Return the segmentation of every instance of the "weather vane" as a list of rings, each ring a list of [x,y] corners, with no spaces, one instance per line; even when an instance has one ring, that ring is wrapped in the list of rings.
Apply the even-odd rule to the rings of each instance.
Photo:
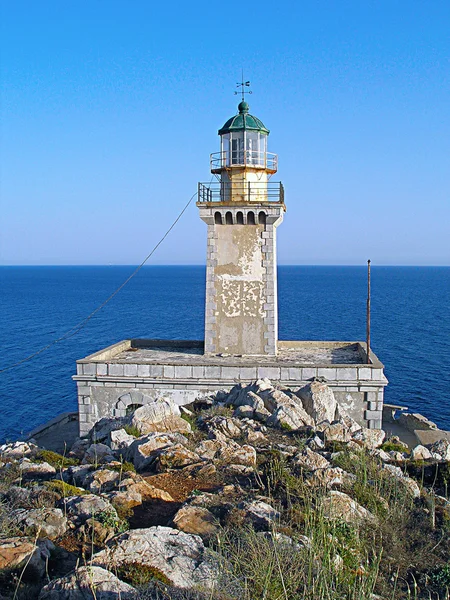
[[[234,92],[235,95],[241,94],[242,96],[242,101],[246,100],[245,99],[245,94],[252,94],[252,90],[245,90],[246,87],[250,87],[250,81],[244,81],[243,70],[242,73],[242,81],[239,83],[237,83],[237,87],[241,89],[239,90]]]

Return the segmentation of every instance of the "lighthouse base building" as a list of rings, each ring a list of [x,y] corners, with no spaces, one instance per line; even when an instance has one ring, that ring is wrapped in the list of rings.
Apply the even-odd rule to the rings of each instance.
[[[211,171],[217,180],[211,183],[199,183],[197,204],[201,219],[207,224],[207,247],[205,337],[203,341],[175,341],[144,339],[125,340],[78,361],[76,376],[78,395],[80,435],[85,436],[97,421],[104,417],[123,417],[138,407],[163,397],[182,405],[220,390],[226,390],[239,383],[245,385],[267,376],[274,384],[294,389],[303,387],[317,377],[323,378],[333,390],[337,400],[358,423],[369,428],[381,428],[384,388],[387,384],[383,365],[363,342],[278,341],[276,235],[285,213],[284,189],[281,182],[272,182],[271,177],[277,170],[277,156],[267,151],[268,130],[259,119],[249,114],[249,105],[243,101],[238,106],[238,114],[229,119],[220,130],[220,151],[211,155]]]

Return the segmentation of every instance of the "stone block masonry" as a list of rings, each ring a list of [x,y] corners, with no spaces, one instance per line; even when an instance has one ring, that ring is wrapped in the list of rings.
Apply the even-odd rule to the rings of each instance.
[[[354,419],[364,426],[371,428],[381,428],[384,387],[388,383],[383,373],[383,366],[374,354],[370,354],[370,364],[366,365],[364,345],[359,342],[278,342],[277,356],[245,357],[227,356],[209,356],[203,354],[203,341],[125,340],[77,362],[77,374],[73,378],[77,382],[80,423],[80,435],[85,436],[99,418],[124,416],[135,407],[148,403],[159,397],[170,398],[179,405],[190,403],[199,397],[225,389],[229,389],[237,383],[248,384],[266,376],[275,384],[295,389],[302,387],[315,377],[323,377],[333,390],[338,401]]]
[[[205,324],[205,355],[224,353],[238,355],[276,355],[278,330],[277,321],[276,240],[276,227],[283,221],[284,204],[264,203],[227,204],[219,203],[215,205],[198,203],[201,219],[208,224]]]

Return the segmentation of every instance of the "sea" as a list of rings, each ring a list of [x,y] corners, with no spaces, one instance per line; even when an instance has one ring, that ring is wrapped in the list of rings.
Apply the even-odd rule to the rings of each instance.
[[[0,267],[0,372],[0,392],[1,396],[0,441],[15,440],[61,412],[77,410],[76,386],[71,378],[76,370],[75,361],[125,338],[204,339],[205,266],[146,266],[79,330],[66,340],[50,345],[81,322],[110,296],[136,268],[129,266],[55,266],[50,267]],[[372,348],[384,364],[389,384],[385,391],[385,402],[406,406],[427,416],[443,428],[450,429],[450,267],[396,267],[372,266]],[[278,266],[279,340],[364,340],[366,328],[366,298],[367,272],[365,266]],[[33,354],[34,358],[8,369]]]

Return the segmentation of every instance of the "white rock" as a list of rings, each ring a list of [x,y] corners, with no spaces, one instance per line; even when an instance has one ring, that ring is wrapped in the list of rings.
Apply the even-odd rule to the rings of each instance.
[[[246,517],[258,528],[262,528],[269,529],[274,523],[279,521],[281,514],[269,504],[259,500],[254,500],[253,502],[245,501],[238,504],[238,508],[244,511]]]
[[[352,434],[352,439],[360,443],[361,445],[370,450],[373,450],[381,446],[385,440],[386,434],[383,430],[379,429],[374,429],[362,428]]]
[[[159,450],[178,443],[187,443],[187,438],[180,434],[176,433],[151,433],[135,440],[128,449],[126,455],[128,460],[132,462],[137,470],[141,471],[149,467],[155,460]]]
[[[38,479],[43,480],[52,478],[56,473],[56,469],[47,462],[37,463],[30,462],[26,457],[20,461],[20,468],[22,475],[26,479]]]
[[[376,517],[352,498],[346,494],[335,490],[329,492],[329,495],[322,499],[320,506],[326,518],[333,519],[342,520],[350,524],[360,524],[365,522],[374,523],[376,522]]]
[[[302,468],[310,471],[314,471],[317,469],[324,469],[331,466],[329,461],[324,457],[316,452],[307,447],[303,450],[297,453],[294,460],[294,463]]]
[[[337,403],[332,390],[327,384],[319,381],[314,381],[297,391],[297,395],[302,399],[304,410],[313,418],[316,423],[327,420],[331,423],[334,420],[337,406]]]
[[[83,524],[88,519],[94,517],[100,513],[107,512],[117,519],[117,513],[110,503],[106,500],[95,495],[83,495],[81,496],[75,496],[64,498],[61,502],[68,517],[72,521],[77,525]]]
[[[111,448],[105,444],[101,443],[95,443],[90,446],[86,451],[82,461],[82,463],[87,464],[94,464],[92,465],[103,464],[115,460],[114,454],[112,453]]]
[[[309,486],[330,488],[334,486],[351,485],[356,479],[354,475],[349,473],[338,467],[328,467],[330,468],[317,469],[308,475],[306,482]]]
[[[134,600],[138,598],[139,594],[133,587],[121,581],[112,573],[98,566],[87,566],[77,568],[75,572],[66,576],[52,581],[41,589],[39,600],[86,600],[86,598],[95,598],[97,600]]]
[[[109,444],[112,450],[124,450],[130,446],[134,442],[136,438],[133,436],[126,433],[125,429],[117,429],[119,430],[114,430],[109,433]]]
[[[200,537],[167,527],[158,526],[145,529],[131,530],[116,537],[108,543],[108,548],[92,556],[92,563],[113,570],[121,565],[128,563],[134,563],[152,567],[165,575],[173,585],[182,588],[202,587],[210,590],[217,584],[218,567],[215,561],[215,555],[211,550],[207,553]]]
[[[135,410],[130,419],[130,425],[138,430],[142,435],[153,432],[191,433],[191,426],[186,420],[180,417],[180,408],[170,400],[164,399],[159,399]]]
[[[0,457],[4,459],[6,458],[11,459],[18,459],[30,456],[36,449],[37,451],[37,446],[31,443],[21,442],[16,442],[0,445]]]
[[[432,458],[431,452],[424,446],[422,445],[417,445],[411,452],[410,456],[411,460],[428,460]]]
[[[208,419],[204,423],[210,438],[236,438],[241,436],[242,432],[242,423],[237,419],[221,416],[215,416]]]
[[[433,444],[428,446],[429,449],[432,454],[435,453],[440,455],[441,459],[445,461],[450,461],[450,442],[447,440],[439,440]]]
[[[13,512],[13,522],[28,534],[40,537],[45,537],[53,540],[63,535],[67,529],[67,520],[61,509],[55,508],[40,508],[31,510],[19,509]]]

